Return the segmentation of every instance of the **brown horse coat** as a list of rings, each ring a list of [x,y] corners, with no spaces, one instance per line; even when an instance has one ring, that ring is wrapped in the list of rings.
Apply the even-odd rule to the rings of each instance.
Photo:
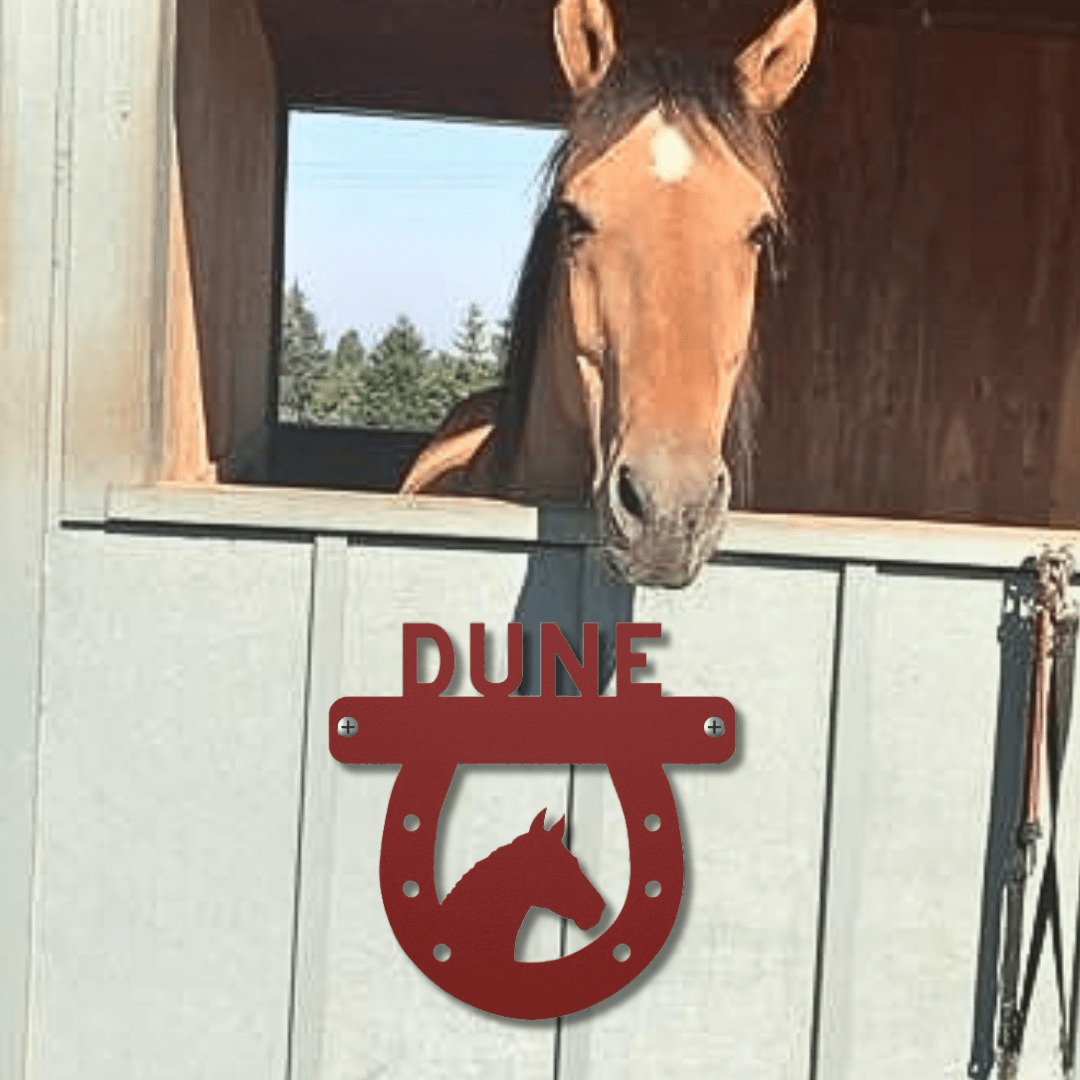
[[[747,382],[760,263],[782,230],[783,214],[772,118],[799,81],[812,55],[817,19],[813,0],[800,0],[731,61],[639,49],[618,52],[613,14],[605,0],[558,0],[554,14],[555,47],[576,103],[568,133],[553,159],[551,191],[523,270],[513,314],[510,357],[503,388],[470,398],[455,409],[415,462],[402,487],[405,493],[440,491],[553,502],[593,502],[599,512],[606,556],[627,579],[644,584],[685,586],[714,549],[724,524],[731,487],[724,436]]]

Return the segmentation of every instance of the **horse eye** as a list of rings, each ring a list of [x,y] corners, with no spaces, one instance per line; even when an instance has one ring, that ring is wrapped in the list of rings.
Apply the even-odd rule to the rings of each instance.
[[[773,217],[764,217],[749,234],[748,239],[751,244],[758,252],[764,263],[764,271],[768,280],[774,283],[780,281],[786,274],[782,249],[783,236],[779,223]]]
[[[580,245],[587,237],[595,232],[595,228],[593,224],[574,204],[567,201],[560,201],[556,206],[556,215],[562,239],[569,249],[573,249]]]
[[[751,231],[748,238],[750,243],[760,251],[766,251],[776,248],[779,232],[778,224],[774,218],[768,216],[761,219]]]

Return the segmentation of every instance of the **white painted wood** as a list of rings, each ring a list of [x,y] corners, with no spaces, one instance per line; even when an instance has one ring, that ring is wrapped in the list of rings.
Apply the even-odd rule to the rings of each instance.
[[[205,486],[162,484],[149,487],[115,487],[109,493],[105,516],[112,521],[233,526],[267,529],[302,529],[314,531],[475,538],[578,544],[588,541],[594,532],[590,515],[583,511],[535,508],[489,500],[447,498],[432,496],[399,496],[374,493],[227,485]]]
[[[62,254],[68,277],[64,316],[64,513],[68,519],[100,520],[107,484],[151,481],[161,448],[161,407],[155,382],[162,368],[165,333],[169,138],[172,112],[173,0],[106,0],[75,5],[71,145],[67,193],[71,232]]]
[[[883,1080],[928,1076],[957,1079],[966,1075],[970,1046],[980,898],[990,799],[999,669],[998,627],[1002,597],[1000,580],[880,574],[878,578],[869,703],[863,731],[852,730],[845,712],[838,728],[837,831],[832,856],[843,869],[827,957],[843,965],[827,976],[823,1011],[821,1076],[843,1080],[874,1076]],[[1032,1076],[1053,1075],[1043,1057]]]
[[[52,534],[44,679],[29,1069],[34,1080],[197,1080],[207,1077],[285,1080],[310,576],[309,549],[302,545],[99,534],[82,531]]]
[[[303,795],[297,887],[296,946],[293,985],[289,1080],[312,1080],[319,1076],[328,961],[327,933],[330,898],[329,894],[337,767],[327,750],[327,718],[331,704],[341,696],[341,671],[345,616],[348,606],[347,544],[343,537],[317,537],[315,542],[307,686],[305,748],[303,767]]]
[[[0,868],[0,1076],[17,1080],[24,1076],[31,910],[45,529],[50,513],[50,418],[56,296],[59,284],[54,258],[63,228],[58,196],[62,188],[63,114],[69,99],[62,66],[70,44],[67,28],[71,4],[30,0],[2,0],[0,12],[0,374],[5,391],[0,396]]]
[[[1080,552],[1080,532],[1056,529],[990,526],[884,519],[747,514],[732,514],[732,526],[726,539],[721,541],[721,553],[851,561],[884,564],[891,563],[937,567],[1012,569],[1039,552],[1041,545],[1069,545]]]
[[[661,646],[646,646],[657,679],[668,693],[682,695],[721,694],[733,701],[739,716],[739,748],[731,764],[715,769],[669,768],[679,807],[689,874],[680,919],[668,950],[633,990],[563,1024],[561,1077],[584,1080],[730,1075],[745,1078],[805,1077],[808,1071],[818,910],[818,888],[837,577],[831,570],[709,567],[698,584],[683,592],[641,591],[635,610],[635,621],[661,621],[668,640]],[[603,831],[600,872],[610,854],[616,870],[625,859],[625,842],[610,842],[626,829],[613,799],[602,795]],[[587,814],[595,814],[596,799],[582,776],[575,799]]]
[[[849,1076],[849,1026],[851,1014],[863,1006],[853,998],[855,957],[852,936],[859,909],[864,854],[869,843],[865,813],[869,775],[869,741],[872,722],[870,689],[875,662],[885,658],[875,655],[874,634],[876,623],[877,575],[874,567],[864,564],[846,565],[843,571],[834,686],[831,779],[826,808],[827,832],[823,865],[825,893],[820,957],[817,1051],[814,1076],[823,1079]]]
[[[491,1017],[452,999],[426,979],[400,950],[385,917],[378,882],[378,863],[383,820],[396,768],[337,767],[327,955],[326,1007],[319,1080],[348,1080],[363,1075],[416,1080],[432,1077],[550,1080],[553,1068],[554,1022],[522,1023]],[[469,622],[481,621],[504,634],[492,633],[491,677],[505,670],[502,641],[525,575],[526,554],[367,547],[351,549],[348,587],[350,599],[345,637],[343,692],[351,695],[400,694],[402,662],[401,625],[407,621],[435,622],[446,629],[459,649],[457,692],[470,693],[466,661]],[[547,806],[550,823],[565,811],[568,781],[566,767],[511,769],[475,767],[461,770],[440,823],[441,867],[436,886],[444,893],[471,864],[526,830],[535,813]],[[558,956],[559,928],[553,917],[535,922],[520,957],[535,959]]]
[[[148,487],[115,486],[109,493],[105,511],[107,521],[230,526],[270,529],[494,540],[542,541],[547,544],[596,544],[596,527],[587,512],[568,508],[540,509],[485,500],[426,496],[402,497],[372,493],[227,486],[207,487],[165,484]],[[913,564],[995,569],[1014,568],[1039,551],[1041,545],[1071,545],[1080,553],[1080,532],[1065,530],[961,525],[944,523],[736,512],[720,544],[719,556]]]
[[[325,749],[325,710],[339,694],[400,694],[402,622],[436,621],[459,643],[459,692],[468,692],[466,645],[471,620],[488,622],[499,673],[504,626],[514,615],[531,558],[516,508],[479,520],[471,544],[464,534],[467,503],[450,503],[432,532],[409,537],[393,500],[336,502],[340,535],[317,538],[313,579],[306,545],[274,532],[280,507],[299,505],[310,529],[331,504],[224,493],[211,532],[240,507],[266,531],[231,540],[144,535],[58,530],[51,553],[30,1047],[33,1079],[284,1075],[291,1047],[291,1080],[352,1080],[354,1076],[550,1078],[560,1078],[765,1077],[961,1076],[968,1062],[999,673],[1000,576],[949,566],[949,546],[912,528],[907,564],[922,550],[947,560],[916,569],[822,562],[823,541],[761,533],[767,554],[719,560],[685,591],[639,590],[633,618],[664,624],[667,642],[646,647],[669,694],[724,693],[740,712],[740,752],[721,770],[672,769],[690,868],[683,914],[670,950],[635,989],[561,1025],[511,1023],[470,1010],[427,982],[400,951],[383,914],[376,867],[393,768],[340,768]],[[441,890],[548,806],[550,822],[567,807],[567,769],[467,769],[442,827]],[[623,901],[627,878],[625,826],[603,769],[578,768],[574,794],[574,852],[614,908]],[[1048,961],[1037,994],[1022,1076],[1054,1075],[1056,1020]],[[1072,755],[1061,854],[1067,905],[1075,899],[1080,840],[1080,756]],[[573,608],[585,567],[571,546],[543,547],[548,574],[566,572],[567,594],[545,577],[552,605]],[[826,908],[819,912],[831,716],[835,734]],[[535,919],[522,955],[557,956],[559,923]],[[984,538],[980,558],[1033,555],[1012,535]],[[820,978],[818,1058],[812,1074],[815,986]],[[868,548],[896,543],[892,526],[868,535]],[[244,717],[262,716],[257,738]],[[772,557],[786,543],[790,562]]]

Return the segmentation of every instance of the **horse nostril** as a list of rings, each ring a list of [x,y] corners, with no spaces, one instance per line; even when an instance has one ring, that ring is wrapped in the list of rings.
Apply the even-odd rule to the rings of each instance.
[[[624,464],[619,470],[618,495],[623,506],[630,515],[640,520],[644,519],[645,514],[643,504],[630,478],[629,468]]]

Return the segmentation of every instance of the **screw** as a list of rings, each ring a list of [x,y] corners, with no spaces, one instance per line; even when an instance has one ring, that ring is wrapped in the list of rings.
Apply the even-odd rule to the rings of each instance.
[[[339,720],[337,727],[338,734],[345,737],[352,737],[358,732],[358,723],[353,717],[345,717]]]
[[[710,717],[705,723],[704,728],[705,732],[711,737],[716,738],[725,733],[725,726],[723,720],[717,717]]]

